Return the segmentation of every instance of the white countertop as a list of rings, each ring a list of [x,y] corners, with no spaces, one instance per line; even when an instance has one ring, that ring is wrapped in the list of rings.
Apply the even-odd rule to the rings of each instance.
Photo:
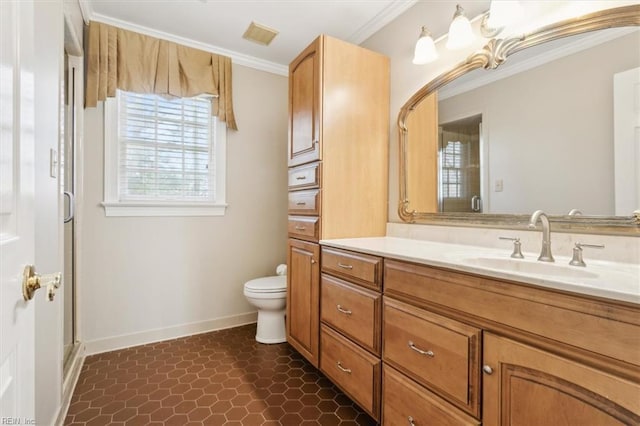
[[[538,253],[524,253],[526,259],[510,259],[510,248],[500,249],[391,237],[364,238],[321,240],[322,245],[371,254],[379,256],[457,270],[495,278],[511,280],[544,287],[640,304],[640,265],[596,260],[589,260],[585,253],[586,267],[569,266],[570,257],[555,256],[555,263],[537,262]]]

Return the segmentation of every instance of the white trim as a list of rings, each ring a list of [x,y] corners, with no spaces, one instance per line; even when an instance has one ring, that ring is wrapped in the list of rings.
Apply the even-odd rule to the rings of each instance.
[[[87,0],[78,0],[78,3],[85,25],[88,25],[94,15],[93,10],[91,3]]]
[[[60,409],[55,424],[57,426],[63,426],[71,401],[72,396],[78,381],[85,359],[85,346],[79,342],[73,350],[68,362],[71,363],[66,371],[62,387],[62,393]]]
[[[92,21],[100,22],[143,34],[181,44],[185,46],[191,47],[213,53],[230,57],[234,63],[275,74],[284,76],[288,76],[288,66],[269,61],[241,53],[191,39],[175,35],[118,19],[95,13],[91,17]]]
[[[153,203],[108,202],[101,203],[105,210],[105,216],[110,217],[129,217],[140,216],[144,217],[165,216],[224,216],[226,210],[227,204],[182,204],[173,205]]]
[[[347,40],[348,41],[359,45],[400,15],[417,3],[418,0],[393,0],[369,21],[354,32]]]
[[[85,356],[151,343],[219,330],[255,323],[257,320],[257,312],[246,313],[212,319],[203,321],[156,329],[101,339],[86,342]]]
[[[475,89],[494,82],[542,65],[555,60],[587,49],[639,30],[636,28],[616,28],[606,31],[600,31],[580,38],[553,49],[547,50],[541,53],[512,65],[507,61],[505,66],[496,69],[489,73],[485,73],[474,79],[459,85],[455,85],[451,83],[439,90],[439,100],[443,100]]]

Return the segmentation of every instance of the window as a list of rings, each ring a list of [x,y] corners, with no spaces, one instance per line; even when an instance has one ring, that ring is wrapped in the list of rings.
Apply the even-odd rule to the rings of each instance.
[[[109,98],[105,103],[105,200],[103,204],[107,216],[186,216],[223,215],[225,210],[225,160],[226,126],[211,115],[211,103],[208,97],[169,99],[156,95],[118,91],[115,98]]]
[[[458,141],[448,141],[447,144],[442,153],[442,196],[445,198],[462,198],[462,174],[461,170],[463,166],[462,155],[463,157],[463,152],[462,142]]]

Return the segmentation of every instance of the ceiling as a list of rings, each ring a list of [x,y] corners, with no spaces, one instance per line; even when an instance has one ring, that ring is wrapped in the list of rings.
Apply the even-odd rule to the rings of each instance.
[[[179,1],[155,0],[85,0],[80,2],[91,19],[183,43],[233,57],[234,63],[249,64],[275,72],[286,73],[286,67],[297,54],[321,33],[359,44],[389,22],[413,6],[419,0],[183,0]],[[252,21],[280,31],[269,47],[243,39],[242,35]],[[447,15],[451,15],[456,2],[440,0],[429,2],[441,7],[443,3],[447,4]]]

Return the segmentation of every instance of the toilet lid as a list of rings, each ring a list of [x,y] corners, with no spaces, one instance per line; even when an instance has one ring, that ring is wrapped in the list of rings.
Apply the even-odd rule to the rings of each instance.
[[[286,291],[287,284],[286,275],[281,276],[272,276],[260,278],[249,281],[245,284],[245,289],[255,292],[266,293],[279,292]]]

